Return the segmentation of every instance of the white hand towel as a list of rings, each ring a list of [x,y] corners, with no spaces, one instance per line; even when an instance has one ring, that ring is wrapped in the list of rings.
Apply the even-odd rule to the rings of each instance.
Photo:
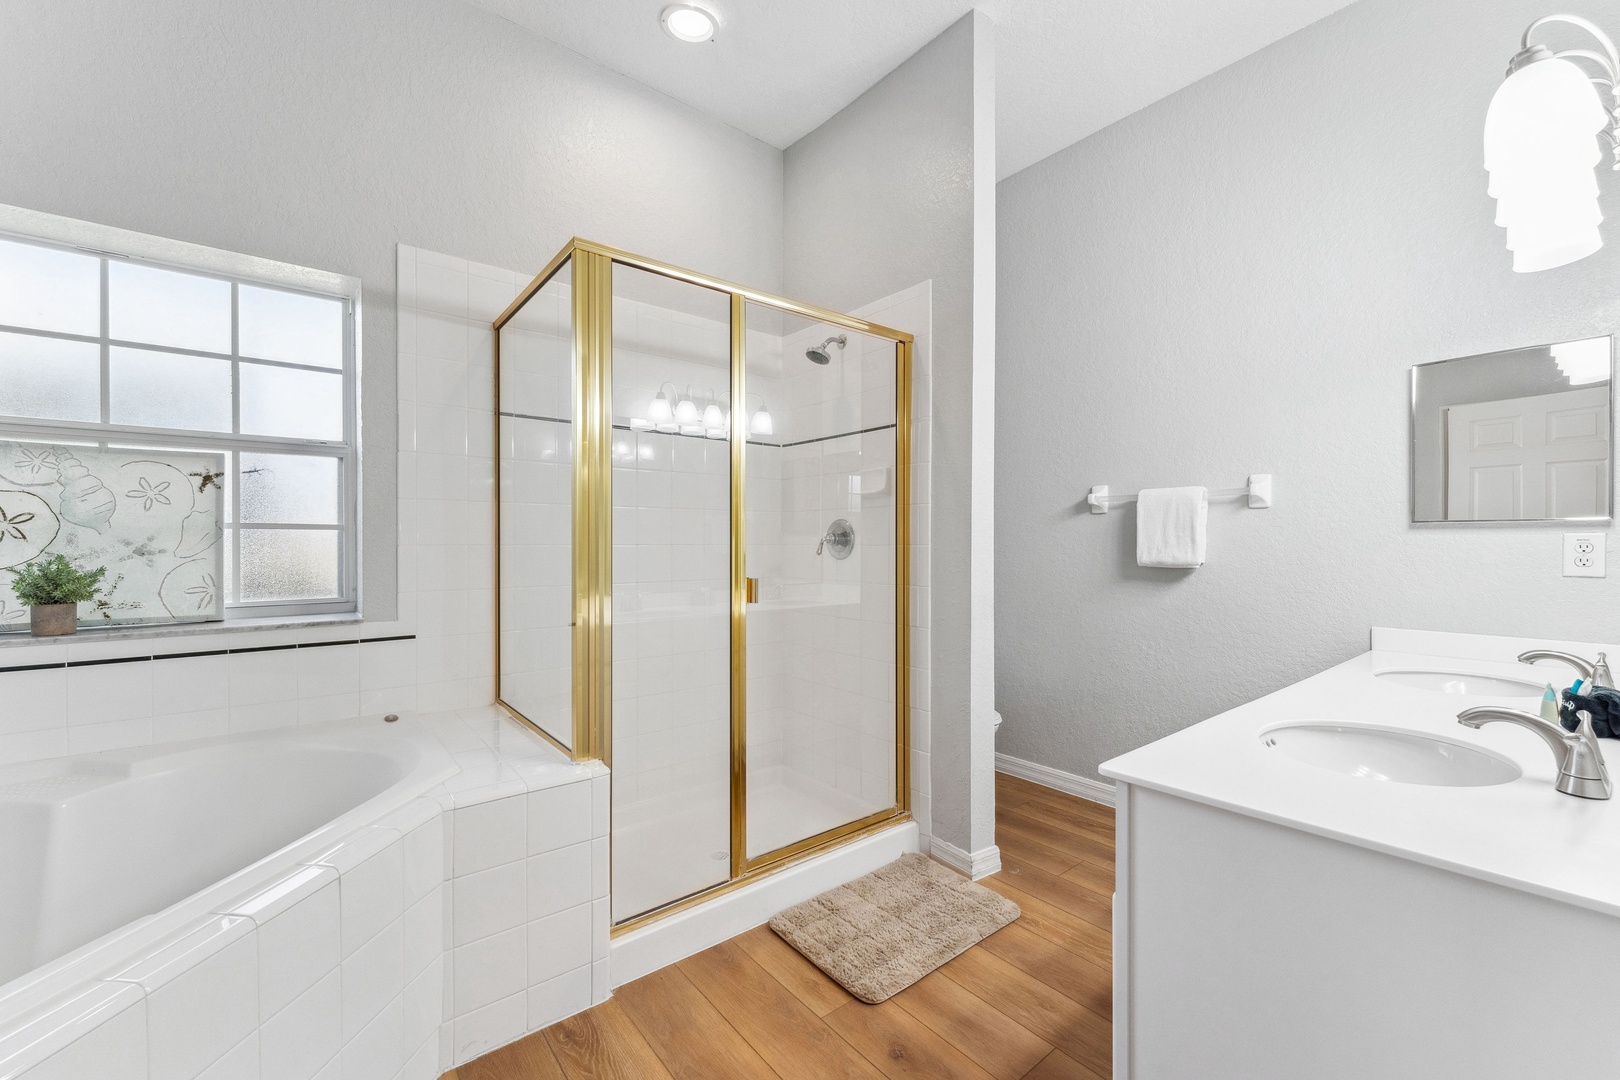
[[[1203,487],[1145,489],[1140,492],[1137,507],[1137,562],[1142,567],[1195,568],[1204,564],[1206,553],[1207,490]]]

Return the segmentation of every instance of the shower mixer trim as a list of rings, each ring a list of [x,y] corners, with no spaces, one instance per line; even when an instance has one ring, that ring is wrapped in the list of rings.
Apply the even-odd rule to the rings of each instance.
[[[855,543],[855,532],[852,525],[843,517],[832,522],[818,542],[815,555],[821,556],[825,547],[836,560],[846,559],[852,551]]]

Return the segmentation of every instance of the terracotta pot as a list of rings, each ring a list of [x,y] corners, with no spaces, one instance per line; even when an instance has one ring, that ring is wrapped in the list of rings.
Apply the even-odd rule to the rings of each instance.
[[[32,605],[30,609],[30,628],[32,636],[63,636],[75,634],[77,629],[77,604],[70,603]]]

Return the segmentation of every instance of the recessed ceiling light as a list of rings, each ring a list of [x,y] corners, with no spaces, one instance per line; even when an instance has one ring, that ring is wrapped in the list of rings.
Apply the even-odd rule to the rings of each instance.
[[[704,8],[689,4],[677,3],[666,6],[661,15],[661,23],[666,33],[677,40],[689,43],[702,43],[713,39],[718,29],[718,20],[714,13]]]

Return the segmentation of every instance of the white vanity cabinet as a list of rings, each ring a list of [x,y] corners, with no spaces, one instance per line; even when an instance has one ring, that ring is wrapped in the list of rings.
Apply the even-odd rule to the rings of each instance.
[[[1101,770],[1117,783],[1117,889],[1114,906],[1114,1075],[1121,1080],[1511,1080],[1620,1077],[1620,799],[1590,802],[1554,792],[1551,754],[1541,740],[1524,730],[1467,732],[1454,716],[1477,699],[1395,687],[1374,672],[1424,658],[1375,652],[1108,763]],[[1303,719],[1376,723],[1465,741],[1518,762],[1522,777],[1490,786],[1446,787],[1395,783],[1282,760],[1259,736],[1266,728]],[[1452,658],[1470,672],[1512,674],[1474,655]],[[1620,765],[1620,742],[1605,740],[1612,766]]]
[[[1119,787],[1114,976],[1115,1077],[1121,1080],[1510,1080],[1620,1076],[1620,1026],[1612,1021],[1620,984],[1620,918],[1134,785]]]

